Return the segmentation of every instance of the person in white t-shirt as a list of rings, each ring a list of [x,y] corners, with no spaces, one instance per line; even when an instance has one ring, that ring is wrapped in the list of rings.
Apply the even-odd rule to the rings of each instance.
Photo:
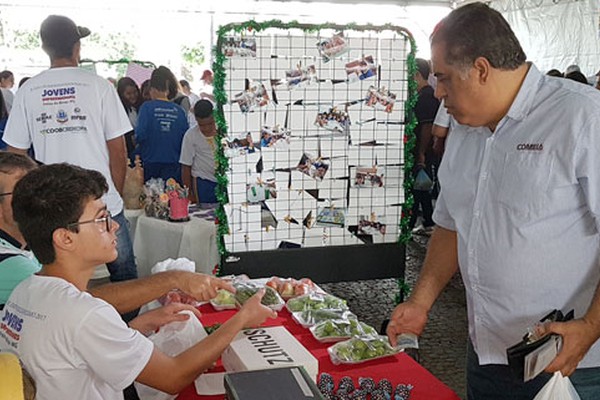
[[[123,212],[123,202],[120,194],[123,190],[127,161],[124,134],[133,130],[114,87],[105,79],[77,67],[80,56],[80,39],[90,35],[89,29],[77,26],[71,19],[63,16],[51,15],[41,23],[40,34],[43,50],[49,55],[51,67],[27,81],[17,92],[3,138],[8,145],[8,150],[25,154],[32,144],[36,159],[45,164],[65,162],[100,171],[108,181],[109,189],[104,199],[114,219],[121,227],[118,232],[119,258],[107,265],[112,282],[138,278],[131,241]]]
[[[172,394],[178,393],[212,365],[242,328],[262,324],[266,318],[277,316],[274,311],[260,304],[264,290],[255,295],[230,319],[215,332],[178,356],[172,358],[159,350],[141,333],[150,332],[170,321],[181,318],[177,313],[182,310],[195,310],[190,306],[176,303],[141,315],[126,325],[112,305],[85,292],[96,265],[108,262],[117,257],[116,231],[120,225],[113,221],[101,196],[109,189],[102,173],[63,163],[42,166],[28,173],[15,186],[13,194],[13,213],[24,237],[42,266],[41,271],[20,283],[13,291],[6,304],[1,319],[0,352],[14,352],[37,383],[39,400],[72,399],[101,400],[123,399],[122,390],[135,381]]]
[[[191,201],[207,208],[213,207],[217,204],[217,200],[215,192],[216,187],[215,166],[215,148],[216,126],[213,114],[213,105],[209,100],[201,99],[194,105],[194,113],[197,124],[193,126],[186,132],[184,137],[181,151],[180,162],[182,165],[182,178],[183,184],[191,189]]]

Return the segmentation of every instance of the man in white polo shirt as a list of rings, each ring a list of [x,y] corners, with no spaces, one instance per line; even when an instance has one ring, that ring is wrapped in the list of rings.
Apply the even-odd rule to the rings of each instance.
[[[521,341],[529,326],[554,309],[576,312],[574,321],[551,323],[546,330],[562,335],[563,347],[545,371],[560,371],[571,380],[582,399],[597,399],[600,392],[600,297],[600,250],[600,93],[591,87],[567,80],[544,76],[526,57],[516,37],[501,14],[482,3],[471,3],[455,10],[439,23],[431,37],[433,71],[438,79],[436,96],[444,100],[448,112],[457,122],[448,138],[439,174],[441,190],[434,214],[435,228],[419,279],[409,299],[394,309],[387,332],[393,344],[397,334],[404,332],[422,333],[432,304],[459,267],[466,291],[470,341],[467,359],[467,387],[469,400],[532,399],[551,376],[545,373],[526,383],[507,367],[507,348]]]
[[[52,15],[43,21],[40,30],[42,47],[49,56],[52,67],[27,81],[19,90],[16,96],[3,139],[9,146],[9,151],[25,154],[33,144],[36,159],[45,164],[66,162],[101,172],[108,181],[109,190],[104,199],[113,217],[121,226],[118,232],[118,259],[107,265],[113,282],[137,278],[137,273],[131,241],[123,212],[122,192],[126,168],[126,149],[123,135],[132,129],[115,89],[107,80],[77,67],[80,57],[80,39],[91,34],[87,28],[79,27],[67,17]]]

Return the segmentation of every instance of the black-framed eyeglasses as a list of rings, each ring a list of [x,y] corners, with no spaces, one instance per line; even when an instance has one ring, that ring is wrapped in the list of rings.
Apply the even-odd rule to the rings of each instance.
[[[8,192],[4,193],[0,193],[0,197],[7,196],[7,195],[11,195],[14,193],[12,192]]]
[[[68,224],[67,228],[78,226],[82,224],[93,223],[101,223],[105,224],[106,233],[107,232],[109,232],[112,228],[112,216],[110,212],[107,212],[106,216],[103,217],[90,220],[77,222]]]

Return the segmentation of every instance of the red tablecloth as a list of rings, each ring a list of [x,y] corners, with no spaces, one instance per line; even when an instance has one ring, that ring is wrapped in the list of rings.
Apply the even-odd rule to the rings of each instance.
[[[459,396],[406,354],[402,353],[395,356],[372,361],[355,365],[334,365],[331,361],[326,349],[332,344],[321,343],[314,339],[309,330],[302,327],[293,321],[289,312],[284,309],[279,314],[278,318],[266,321],[265,326],[283,326],[319,360],[319,373],[326,372],[332,375],[336,383],[344,376],[351,376],[357,385],[359,377],[372,377],[376,382],[383,378],[389,379],[394,387],[401,383],[414,385],[411,395],[411,400],[459,400]],[[226,321],[237,311],[227,311],[215,312],[210,305],[204,305],[199,309],[203,313],[201,320],[204,326],[208,326]],[[177,400],[222,400],[225,396],[201,396],[197,394],[193,384],[180,393]],[[212,372],[219,372],[224,370],[219,360],[216,367]]]

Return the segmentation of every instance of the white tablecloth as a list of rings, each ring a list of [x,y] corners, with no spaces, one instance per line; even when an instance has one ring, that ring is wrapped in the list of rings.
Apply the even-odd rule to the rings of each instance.
[[[133,245],[138,271],[140,277],[148,276],[152,267],[158,262],[170,258],[175,258],[185,257],[195,262],[196,266],[196,271],[210,274],[219,260],[219,256],[216,241],[216,227],[214,222],[209,221],[192,216],[190,222],[171,222],[141,215],[137,219]]]

